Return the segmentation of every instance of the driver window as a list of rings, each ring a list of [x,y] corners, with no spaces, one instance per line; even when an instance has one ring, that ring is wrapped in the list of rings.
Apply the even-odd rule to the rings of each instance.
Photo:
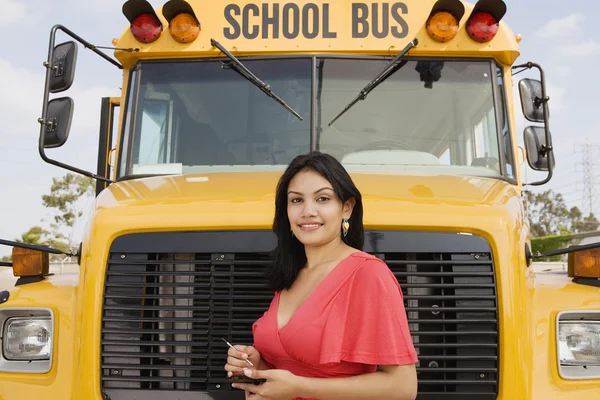
[[[490,144],[496,144],[495,112],[492,107],[479,121],[474,123],[472,147],[472,151],[473,157],[469,159],[471,165],[488,162],[490,158],[494,158],[494,163],[497,163],[497,159],[493,156],[497,153],[497,147],[490,148]]]
[[[168,150],[170,146],[169,142],[170,138],[168,126],[168,121],[169,111],[168,102],[162,101],[146,101],[143,108],[141,126],[144,134],[140,136],[140,141],[138,155],[136,163],[149,165],[169,162],[169,154]]]

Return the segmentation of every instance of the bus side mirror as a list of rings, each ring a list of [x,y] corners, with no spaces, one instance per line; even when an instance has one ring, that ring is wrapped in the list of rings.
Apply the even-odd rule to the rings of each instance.
[[[538,80],[526,78],[519,81],[519,90],[522,108],[523,113],[526,119],[532,122],[544,122],[544,104],[542,92],[542,83]]]
[[[528,126],[524,131],[524,141],[528,164],[533,170],[540,171],[549,171],[549,160],[552,159],[551,169],[554,169],[554,156],[550,157],[552,150],[548,148],[546,141],[545,127],[533,126]]]
[[[49,93],[58,93],[66,90],[70,88],[74,80],[77,55],[77,46],[74,41],[70,41],[58,45],[54,47],[52,59],[52,71],[50,72]]]
[[[44,148],[54,148],[61,147],[68,139],[73,114],[74,104],[73,100],[69,97],[63,97],[51,100],[48,104],[47,118],[43,132],[44,138]]]

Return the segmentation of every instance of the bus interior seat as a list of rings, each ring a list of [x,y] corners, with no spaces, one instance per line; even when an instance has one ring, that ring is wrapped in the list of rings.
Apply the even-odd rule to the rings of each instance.
[[[426,152],[409,150],[370,150],[368,151],[362,151],[346,154],[342,159],[342,164],[368,164],[375,165],[379,164],[388,165],[439,165],[440,163],[439,159],[434,155]]]
[[[472,161],[471,166],[484,167],[494,169],[498,169],[499,162],[497,158],[491,157],[479,157],[481,158],[476,158]]]

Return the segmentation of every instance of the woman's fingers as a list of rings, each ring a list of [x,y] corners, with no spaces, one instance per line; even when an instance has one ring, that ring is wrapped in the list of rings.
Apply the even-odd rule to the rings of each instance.
[[[235,374],[243,373],[243,369],[249,367],[249,366],[246,360],[248,360],[252,357],[260,360],[260,356],[258,352],[253,348],[251,346],[235,345],[235,349],[229,348],[227,353],[228,355],[227,359],[227,363],[224,368],[228,373],[229,377]],[[251,357],[250,353],[253,355]]]
[[[248,366],[245,360],[229,356],[227,359],[227,364],[238,367],[248,367]]]
[[[231,356],[242,359],[245,353],[246,347],[246,346],[237,345],[236,344],[235,349],[231,348],[228,349],[228,355]],[[247,353],[246,356],[247,358]]]

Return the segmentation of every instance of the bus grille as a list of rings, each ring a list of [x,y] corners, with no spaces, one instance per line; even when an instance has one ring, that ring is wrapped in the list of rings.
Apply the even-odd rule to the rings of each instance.
[[[111,249],[106,275],[101,332],[101,380],[103,393],[112,400],[130,399],[133,392],[161,391],[177,393],[178,399],[198,398],[198,391],[211,393],[208,398],[236,399],[239,391],[232,393],[224,369],[227,349],[220,337],[226,337],[231,343],[252,343],[251,325],[269,306],[273,294],[263,284],[262,272],[271,260],[268,252],[185,252],[139,251],[144,245],[139,244],[130,251],[124,251],[123,246]],[[367,245],[365,250],[386,261],[401,285],[414,344],[419,356],[418,372],[419,388],[418,399],[495,399],[498,391],[498,325],[496,281],[490,252],[397,252],[371,248]]]

